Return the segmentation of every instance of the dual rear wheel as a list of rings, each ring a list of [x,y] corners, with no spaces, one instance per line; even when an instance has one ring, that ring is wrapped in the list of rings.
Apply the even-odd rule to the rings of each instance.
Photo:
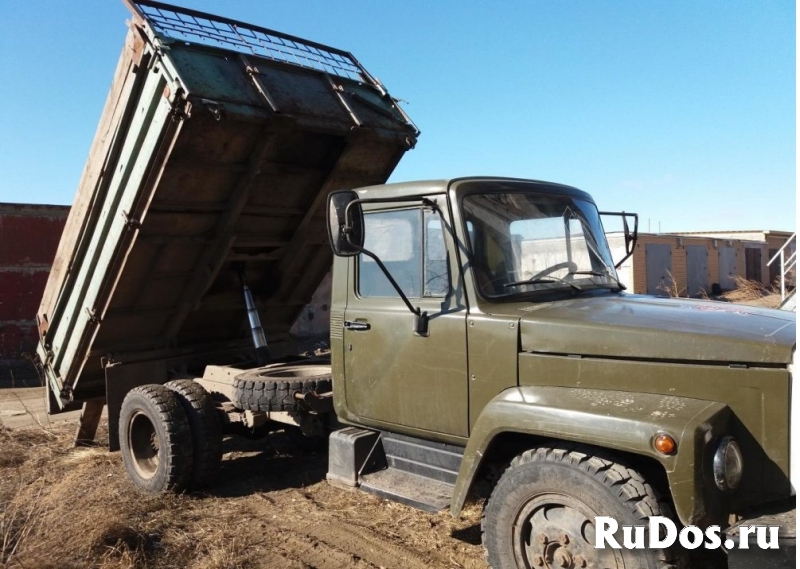
[[[211,397],[200,384],[188,379],[170,381],[163,385],[151,384],[134,388],[125,396],[120,413],[119,438],[124,466],[132,482],[140,488],[153,493],[202,489],[214,479],[220,467],[222,452],[222,426]],[[331,390],[330,366],[311,360],[289,364],[275,364],[243,372],[234,379],[233,404],[240,409],[258,411],[288,411],[296,408],[295,393],[325,393]]]
[[[151,384],[135,388],[126,395],[120,412],[119,437],[124,467],[130,478],[137,487],[152,493],[170,491],[179,492],[191,489],[201,489],[212,481],[218,472],[222,455],[222,431],[211,397],[200,385],[190,380],[175,380],[163,385]]]

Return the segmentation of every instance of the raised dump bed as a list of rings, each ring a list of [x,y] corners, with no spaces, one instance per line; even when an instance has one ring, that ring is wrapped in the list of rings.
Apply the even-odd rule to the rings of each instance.
[[[58,412],[105,396],[106,370],[134,362],[151,375],[149,383],[199,371],[206,365],[242,362],[253,355],[238,269],[244,262],[244,275],[255,297],[267,338],[278,352],[297,316],[332,264],[326,233],[324,205],[328,191],[384,183],[406,151],[414,146],[418,131],[384,88],[347,52],[255,26],[155,2],[128,2],[133,16],[113,82],[37,316],[40,334],[38,354],[50,393],[50,412]]]

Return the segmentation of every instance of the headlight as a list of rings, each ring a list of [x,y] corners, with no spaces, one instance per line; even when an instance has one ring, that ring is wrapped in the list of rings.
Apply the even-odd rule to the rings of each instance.
[[[728,436],[721,440],[714,455],[713,464],[713,471],[715,482],[719,489],[727,492],[732,491],[737,489],[741,481],[743,469],[743,457],[739,446],[733,437]]]

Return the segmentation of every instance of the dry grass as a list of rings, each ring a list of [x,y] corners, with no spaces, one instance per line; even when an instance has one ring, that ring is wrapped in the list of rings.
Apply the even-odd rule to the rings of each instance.
[[[670,270],[667,270],[667,278],[663,280],[656,288],[660,291],[664,292],[668,297],[672,298],[687,297],[687,292],[685,288],[678,288],[677,284]]]
[[[3,450],[0,466],[0,567],[75,568],[95,567],[108,568],[177,567],[228,569],[248,567],[247,556],[236,539],[236,517],[233,510],[222,508],[212,520],[196,515],[201,499],[185,495],[146,496],[136,491],[126,480],[118,455],[101,448],[72,448],[72,428],[49,431],[38,429],[10,430],[0,426],[0,445]]]
[[[110,453],[103,448],[72,448],[73,426],[11,430],[0,426],[0,567],[55,569],[100,568],[104,569],[173,568],[206,569],[247,569],[260,567],[340,569],[349,568],[484,568],[478,525],[481,507],[474,503],[459,520],[444,513],[432,515],[359,492],[350,492],[331,487],[324,480],[327,456],[296,452],[286,438],[265,441],[229,440],[220,482],[208,494],[152,496],[140,493],[128,482],[119,453]]]
[[[768,288],[756,281],[751,281],[739,276],[735,276],[734,279],[736,285],[735,289],[724,294],[722,297],[731,302],[770,308],[777,308],[781,302],[780,292],[773,289],[773,287]]]
[[[773,287],[768,288],[756,281],[751,281],[739,276],[732,277],[737,288],[722,295],[722,300],[735,303],[770,308],[778,308],[781,302],[780,293]],[[667,270],[667,277],[656,288],[670,298],[687,298],[687,292],[685,288],[679,288],[671,272]],[[701,291],[700,298],[707,300],[711,299],[705,291]]]
[[[146,523],[137,523],[162,506],[139,496],[128,495],[99,478],[113,476],[111,456],[96,449],[71,449],[71,433],[67,431],[22,430],[14,431],[3,429],[0,433],[1,444],[10,460],[4,461],[0,494],[2,509],[0,516],[3,540],[0,563],[9,567],[84,567],[92,565],[108,567],[140,567],[153,545]],[[53,535],[58,536],[58,544],[53,542]],[[98,565],[90,560],[102,560]]]

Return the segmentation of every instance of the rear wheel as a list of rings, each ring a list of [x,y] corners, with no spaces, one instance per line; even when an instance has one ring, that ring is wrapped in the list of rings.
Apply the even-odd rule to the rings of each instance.
[[[188,419],[192,436],[193,458],[189,486],[195,490],[201,489],[213,481],[219,470],[222,457],[222,426],[217,414],[212,398],[200,384],[188,379],[168,381],[164,386],[176,393]]]
[[[161,385],[152,384],[134,388],[126,395],[121,408],[119,426],[119,438],[124,467],[132,482],[141,489],[154,493],[169,491],[181,492],[187,488],[192,468],[193,450],[189,421],[176,393]]]
[[[494,489],[485,509],[482,521],[483,540],[490,566],[496,569],[561,567],[569,569],[594,568],[601,569],[660,569],[685,567],[675,551],[667,549],[630,549],[595,548],[595,517],[608,515],[618,522],[620,530],[615,536],[618,543],[622,544],[621,531],[622,526],[646,525],[650,516],[672,516],[669,506],[660,500],[651,486],[635,471],[583,447],[553,447],[530,450],[515,458]],[[645,545],[650,537],[645,532]]]

